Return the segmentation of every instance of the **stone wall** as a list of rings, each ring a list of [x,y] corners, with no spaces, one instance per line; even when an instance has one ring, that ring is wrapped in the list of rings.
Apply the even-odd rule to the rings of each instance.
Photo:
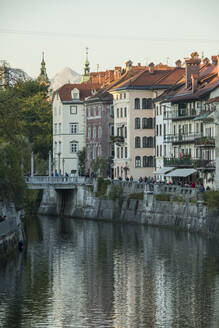
[[[207,207],[203,205],[202,201],[198,201],[197,204],[190,203],[190,199],[196,194],[193,190],[188,192],[179,188],[180,195],[184,195],[186,202],[168,201],[160,201],[156,200],[156,196],[160,191],[155,189],[154,191],[144,190],[144,200],[131,199],[127,196],[123,199],[118,199],[114,200],[97,198],[91,188],[87,186],[78,186],[77,190],[67,191],[62,191],[48,190],[44,192],[44,196],[39,211],[40,214],[55,215],[63,215],[68,217],[86,219],[90,219],[141,224],[180,229],[188,231],[219,233],[219,215],[217,212],[211,213],[208,211]],[[176,190],[170,190],[170,195],[176,195]]]
[[[19,240],[23,240],[24,238],[24,234],[22,226],[21,219],[20,221],[21,212],[17,212],[13,203],[6,204],[2,202],[0,202],[0,214],[1,216],[5,215],[6,219],[5,220],[0,222],[0,258],[7,256],[9,253],[18,248],[18,244]]]

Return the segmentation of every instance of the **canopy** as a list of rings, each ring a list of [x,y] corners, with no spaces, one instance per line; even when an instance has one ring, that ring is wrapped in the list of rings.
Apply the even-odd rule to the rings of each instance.
[[[186,177],[193,174],[193,173],[198,172],[194,169],[189,169],[183,168],[185,169],[175,169],[175,170],[170,172],[166,174],[165,175],[165,176],[174,177]]]
[[[159,168],[154,172],[152,173],[156,175],[162,174],[166,174],[165,173],[169,172],[175,168],[173,167],[162,167],[164,168]]]

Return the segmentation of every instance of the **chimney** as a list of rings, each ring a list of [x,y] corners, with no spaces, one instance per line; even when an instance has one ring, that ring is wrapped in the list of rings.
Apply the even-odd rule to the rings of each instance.
[[[149,65],[149,73],[152,74],[154,73],[154,64],[152,61]]]
[[[212,61],[213,62],[211,63],[216,65],[218,60],[218,57],[217,56],[213,56],[211,57]]]
[[[125,63],[126,65],[126,72],[130,71],[132,68],[132,61],[130,60]]]
[[[191,55],[191,58],[187,59],[185,59],[186,67],[186,88],[189,88],[191,86],[192,80],[192,74],[197,74],[199,78],[199,71],[201,59],[200,59],[198,54],[197,52],[193,52]]]
[[[176,64],[176,68],[181,68],[182,63],[181,60],[178,60],[174,63]]]
[[[192,80],[192,93],[196,92],[197,91],[198,81],[199,75],[197,74],[192,74],[191,78]]]
[[[206,56],[203,60],[204,65],[208,65],[210,61],[209,60]]]

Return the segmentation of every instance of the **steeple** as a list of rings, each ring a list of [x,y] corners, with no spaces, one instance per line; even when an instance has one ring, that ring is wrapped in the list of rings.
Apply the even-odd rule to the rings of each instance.
[[[40,73],[37,79],[40,83],[45,83],[43,84],[48,85],[50,84],[49,81],[46,71],[44,56],[44,52],[42,52],[42,59],[41,64]]]
[[[83,74],[81,79],[81,83],[88,81],[90,79],[89,72],[90,74],[90,70],[88,58],[88,48],[86,48],[86,58],[84,68],[84,74]]]

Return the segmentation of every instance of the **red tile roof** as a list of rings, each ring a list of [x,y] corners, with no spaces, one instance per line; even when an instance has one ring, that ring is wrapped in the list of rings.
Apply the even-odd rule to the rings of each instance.
[[[75,88],[77,88],[79,90],[80,94],[80,100],[84,100],[87,97],[93,94],[93,92],[94,92],[100,89],[100,85],[99,84],[83,83],[81,84],[66,84],[61,87],[54,92],[53,96],[56,94],[58,94],[62,102],[65,101],[70,101],[72,100],[71,91]]]

